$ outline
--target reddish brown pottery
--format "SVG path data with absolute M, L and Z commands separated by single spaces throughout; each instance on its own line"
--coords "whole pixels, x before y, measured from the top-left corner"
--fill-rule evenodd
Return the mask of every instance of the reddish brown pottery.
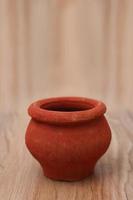
M 64 180 L 68 181 L 79 180 L 86 177 L 93 172 L 95 165 L 98 160 L 106 151 L 110 143 L 111 139 L 111 132 L 108 124 L 105 118 L 104 114 L 106 110 L 104 103 L 96 100 L 86 98 L 76 97 L 61 97 L 57 98 L 52 98 L 40 100 L 30 105 L 28 110 L 29 114 L 32 118 L 27 129 L 26 136 L 26 144 L 29 150 L 34 157 L 38 160 L 42 167 L 45 175 L 50 178 L 57 180 Z

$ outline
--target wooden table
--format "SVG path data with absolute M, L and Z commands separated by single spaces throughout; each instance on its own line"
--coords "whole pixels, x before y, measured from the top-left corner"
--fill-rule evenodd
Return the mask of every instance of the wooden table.
M 105 155 L 101 159 L 97 164 L 94 174 L 86 179 L 82 181 L 76 182 L 60 182 L 51 180 L 43 176 L 42 170 L 40 166 L 27 150 L 25 146 L 25 142 L 24 139 L 26 127 L 29 119 L 25 113 L 17 114 L 19 113 L 2 114 L 1 112 L 0 119 L 0 199 L 3 200 L 69 200 L 132 200 L 133 198 L 133 113 L 126 111 L 121 112 L 111 113 L 106 116 L 107 117 L 111 126 L 112 132 L 112 141 L 109 149 Z

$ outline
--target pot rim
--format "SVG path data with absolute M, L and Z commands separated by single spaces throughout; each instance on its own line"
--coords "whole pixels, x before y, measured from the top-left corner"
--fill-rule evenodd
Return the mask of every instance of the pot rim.
M 98 100 L 88 98 L 84 97 L 72 97 L 68 96 L 66 97 L 54 97 L 43 99 L 36 101 L 29 106 L 28 111 L 29 115 L 34 119 L 38 121 L 53 124 L 68 124 L 87 121 L 97 118 L 103 115 L 106 111 L 106 107 L 104 103 Z M 63 110 L 65 111 L 58 110 L 58 108 L 55 110 L 53 110 L 48 108 L 47 109 L 48 105 L 53 105 L 57 105 L 57 107 L 60 105 L 64 105 L 68 107 L 70 106 L 78 109 L 75 111 L 68 111 L 70 112 Z

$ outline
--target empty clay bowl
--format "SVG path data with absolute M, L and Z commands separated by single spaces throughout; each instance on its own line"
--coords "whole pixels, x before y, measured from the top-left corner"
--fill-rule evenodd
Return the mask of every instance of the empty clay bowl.
M 109 146 L 111 139 L 111 132 L 108 124 L 105 118 L 104 114 L 106 110 L 104 103 L 96 100 L 86 98 L 76 97 L 61 97 L 57 98 L 52 98 L 40 100 L 30 105 L 28 110 L 31 120 L 27 129 L 25 140 L 28 148 L 32 155 L 38 160 L 42 167 L 45 175 L 50 178 L 57 180 L 63 180 L 70 181 L 79 180 L 86 177 L 93 172 L 95 165 L 98 160 L 106 151 Z

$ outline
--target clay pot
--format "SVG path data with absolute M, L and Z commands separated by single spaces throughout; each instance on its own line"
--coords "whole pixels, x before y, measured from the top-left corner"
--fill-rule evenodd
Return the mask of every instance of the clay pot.
M 95 100 L 86 98 L 76 97 L 61 97 L 57 98 L 52 98 L 40 100 L 32 104 L 31 105 L 28 110 L 29 114 L 32 118 L 27 129 L 26 136 L 26 144 L 29 150 L 34 157 L 38 160 L 42 167 L 45 175 L 50 178 L 57 180 L 66 180 L 68 181 L 79 180 L 86 177 L 93 172 L 95 165 L 98 160 L 106 151 L 110 143 L 111 139 L 111 132 L 108 124 L 105 118 L 104 114 L 106 110 L 105 106 L 102 102 Z

